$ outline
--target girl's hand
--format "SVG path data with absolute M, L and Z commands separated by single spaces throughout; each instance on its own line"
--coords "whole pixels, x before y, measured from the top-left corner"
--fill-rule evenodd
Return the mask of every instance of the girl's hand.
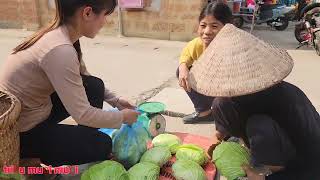
M 189 74 L 189 70 L 186 64 L 185 63 L 181 63 L 183 64 L 180 64 L 179 69 L 179 85 L 183 88 L 184 88 L 185 91 L 190 92 L 191 90 L 191 89 L 187 80 Z
M 119 110 L 128 109 L 135 109 L 135 106 L 134 106 L 128 101 L 120 97 L 117 102 L 116 106 Z
M 124 110 L 121 110 L 122 115 L 123 113 L 123 123 L 130 125 L 136 122 L 137 120 L 138 115 L 139 115 L 141 114 L 137 111 L 130 109 L 123 109 Z

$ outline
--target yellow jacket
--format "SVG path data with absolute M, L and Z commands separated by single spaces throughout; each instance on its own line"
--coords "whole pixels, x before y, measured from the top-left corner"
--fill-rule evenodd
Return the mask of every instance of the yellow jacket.
M 179 62 L 179 64 L 186 63 L 187 67 L 191 67 L 194 62 L 195 61 L 199 58 L 204 51 L 204 46 L 200 37 L 198 37 L 189 42 L 183 50 L 180 57 Z

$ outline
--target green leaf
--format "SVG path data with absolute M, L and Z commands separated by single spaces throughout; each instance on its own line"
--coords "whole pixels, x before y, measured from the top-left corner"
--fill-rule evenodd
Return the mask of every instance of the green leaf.
M 170 160 L 171 156 L 171 153 L 168 147 L 164 147 L 158 146 L 160 147 L 155 147 L 149 150 L 144 153 L 140 160 L 140 162 L 148 162 L 153 163 L 161 167 Z
M 159 166 L 152 163 L 146 162 L 142 162 L 140 163 L 139 163 L 130 168 L 128 172 L 129 174 L 130 180 L 158 180 L 159 178 L 160 172 L 160 168 Z
M 182 144 L 180 139 L 176 136 L 171 134 L 161 134 L 157 136 L 156 136 L 152 141 L 153 146 L 156 147 L 160 146 L 164 146 L 169 148 L 172 154 L 175 154 L 177 150 L 178 147 Z
M 178 180 L 207 180 L 207 178 L 205 172 L 200 165 L 192 161 L 186 160 L 178 160 L 173 164 L 172 168 L 174 177 Z
M 250 160 L 250 155 L 246 148 L 237 143 L 233 142 L 223 142 L 217 146 L 213 152 L 212 157 L 213 160 L 217 168 L 223 176 L 227 177 L 228 180 L 233 180 L 239 177 L 242 177 L 246 175 L 246 174 L 242 168 L 242 165 L 247 164 L 249 164 Z
M 208 158 L 204 149 L 196 145 L 190 144 L 185 144 L 180 146 L 179 146 L 176 153 L 176 157 L 178 160 L 182 159 L 189 160 L 193 161 L 201 165 L 205 164 L 208 160 Z
M 120 163 L 113 161 L 108 160 L 103 162 L 92 166 L 82 174 L 81 179 L 82 180 L 129 180 L 129 177 L 127 172 L 123 166 Z

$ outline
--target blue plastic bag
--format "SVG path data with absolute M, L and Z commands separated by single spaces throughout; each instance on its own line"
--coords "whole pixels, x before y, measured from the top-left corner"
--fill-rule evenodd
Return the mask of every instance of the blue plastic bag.
M 126 169 L 128 169 L 137 163 L 138 163 L 143 153 L 147 151 L 147 142 L 151 140 L 150 136 L 148 132 L 143 126 L 142 122 L 137 122 L 131 126 L 129 125 L 123 125 L 119 131 L 116 134 L 113 139 L 113 153 L 117 161 L 123 164 Z

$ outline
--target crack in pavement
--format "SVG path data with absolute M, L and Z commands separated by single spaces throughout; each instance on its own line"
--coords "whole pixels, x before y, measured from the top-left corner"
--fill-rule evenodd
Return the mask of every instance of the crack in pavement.
M 168 80 L 164 82 L 159 86 L 150 90 L 148 90 L 139 94 L 137 98 L 135 99 L 136 105 L 138 105 L 142 103 L 146 102 L 150 99 L 155 96 L 164 89 L 168 87 L 172 87 L 176 80 L 178 79 L 174 76 L 168 79 Z M 179 112 L 172 111 L 166 110 L 165 111 L 161 113 L 161 114 L 172 117 L 181 117 L 181 118 L 187 115 L 187 114 Z
M 135 100 L 137 105 L 147 101 L 158 94 L 161 91 L 165 88 L 170 87 L 176 79 L 175 75 L 174 77 L 169 78 L 168 80 L 164 82 L 159 86 L 150 90 L 145 91 L 138 95 L 138 96 Z

